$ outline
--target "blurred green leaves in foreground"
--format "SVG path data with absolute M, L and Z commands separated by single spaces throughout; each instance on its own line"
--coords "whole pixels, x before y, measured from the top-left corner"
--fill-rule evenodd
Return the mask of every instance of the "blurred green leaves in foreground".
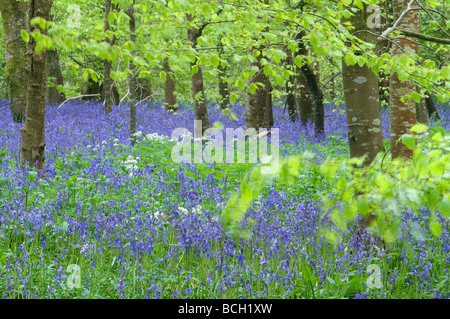
M 392 160 L 389 153 L 380 153 L 370 165 L 363 167 L 364 158 L 338 159 L 330 158 L 318 165 L 310 153 L 305 153 L 281 159 L 278 168 L 273 167 L 271 174 L 267 174 L 267 164 L 263 175 L 264 165 L 256 166 L 242 179 L 240 190 L 232 195 L 221 215 L 221 221 L 232 237 L 247 238 L 251 237 L 251 229 L 243 230 L 241 224 L 245 214 L 262 193 L 264 187 L 274 181 L 283 184 L 297 183 L 300 175 L 310 170 L 317 171 L 334 186 L 333 191 L 326 190 L 321 193 L 322 220 L 329 218 L 329 222 L 322 223 L 322 232 L 332 244 L 337 244 L 348 229 L 358 217 L 362 218 L 369 232 L 376 233 L 388 244 L 394 241 L 401 235 L 401 220 L 404 213 L 409 211 L 419 216 L 421 207 L 429 209 L 431 213 L 427 225 L 434 236 L 441 237 L 442 227 L 438 217 L 438 211 L 445 219 L 450 219 L 449 177 L 450 159 L 450 133 L 441 127 L 429 128 L 422 124 L 415 124 L 409 134 L 404 135 L 399 142 L 404 144 L 414 152 L 412 160 L 397 158 Z M 416 231 L 411 234 L 416 236 L 420 233 Z M 420 225 L 413 225 L 416 230 Z

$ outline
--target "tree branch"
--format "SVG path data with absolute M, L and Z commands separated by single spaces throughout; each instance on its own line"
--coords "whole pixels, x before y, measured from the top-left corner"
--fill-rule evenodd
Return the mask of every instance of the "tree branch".
M 439 38 L 423 34 L 405 30 L 400 29 L 396 29 L 401 32 L 407 36 L 413 37 L 431 42 L 446 44 L 450 44 L 450 39 Z
M 405 16 L 408 13 L 413 10 L 418 10 L 421 8 L 413 8 L 411 7 L 414 1 L 417 1 L 415 0 L 411 0 L 408 5 L 405 11 L 402 12 L 400 16 L 395 22 L 392 27 L 387 28 L 380 36 L 380 37 L 385 38 L 396 29 L 398 25 Z
M 62 106 L 68 102 L 68 101 L 77 99 L 87 97 L 98 97 L 102 95 L 98 94 L 89 94 L 87 95 L 83 95 L 75 97 L 69 98 L 66 100 L 61 104 L 59 106 L 57 109 L 61 108 Z

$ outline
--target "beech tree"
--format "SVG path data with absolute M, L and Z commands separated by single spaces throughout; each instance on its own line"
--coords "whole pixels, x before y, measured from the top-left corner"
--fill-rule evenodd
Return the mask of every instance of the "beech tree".
M 28 48 L 27 52 L 28 56 L 27 66 L 28 70 L 28 79 L 26 105 L 26 117 L 25 124 L 22 130 L 22 160 L 33 166 L 36 165 L 39 171 L 43 171 L 45 167 L 45 119 L 47 79 L 46 75 L 47 67 L 47 51 L 53 44 L 49 41 L 49 48 L 44 45 L 47 41 L 43 40 L 47 34 L 49 25 L 46 21 L 50 20 L 51 9 L 53 0 L 30 0 L 28 12 L 28 26 L 29 34 Z M 38 47 L 36 38 L 40 39 Z
M 316 135 L 325 135 L 324 124 L 324 114 L 323 93 L 320 87 L 318 79 L 311 65 L 310 65 L 305 61 L 301 60 L 298 64 L 301 72 L 305 79 L 313 98 L 314 104 L 314 117 L 315 129 Z M 298 54 L 301 56 L 308 56 L 308 51 L 305 46 L 303 37 L 306 35 L 304 30 L 300 30 L 302 31 L 296 33 L 294 40 L 298 42 Z
M 134 6 L 135 0 L 132 0 L 132 2 L 127 10 L 127 14 L 129 18 L 130 42 L 132 43 L 133 49 L 131 53 L 131 57 L 129 65 L 129 69 L 130 73 L 129 78 L 129 97 L 130 119 L 130 135 L 133 146 L 136 142 L 136 92 L 137 88 L 136 81 L 136 68 L 133 59 L 135 55 L 136 35 L 136 22 L 134 12 Z
M 218 85 L 219 87 L 220 105 L 223 110 L 227 107 L 229 100 L 229 91 L 228 84 L 226 79 L 227 75 L 227 70 L 228 70 L 227 66 L 228 62 L 224 61 L 225 62 L 219 62 L 218 66 L 219 78 L 218 82 L 219 81 Z M 219 55 L 221 58 L 226 60 L 226 57 L 224 51 L 222 42 L 219 42 L 218 46 L 219 48 Z
M 104 59 L 104 66 L 103 89 L 103 96 L 105 105 L 105 109 L 106 113 L 112 112 L 112 93 L 111 72 L 112 62 L 111 58 Z M 108 34 L 111 28 L 110 23 L 109 17 L 111 12 L 112 6 L 111 0 L 105 0 L 105 9 L 104 26 L 104 30 L 106 34 L 105 42 L 112 46 L 116 43 L 116 38 L 114 34 L 112 37 Z
M 299 107 L 300 118 L 303 125 L 306 125 L 310 121 L 315 124 L 315 108 L 314 99 L 309 85 L 304 74 L 298 69 L 297 79 L 298 87 L 297 92 L 297 96 Z M 316 79 L 318 82 L 318 76 L 316 72 Z
M 165 73 L 165 100 L 164 105 L 166 109 L 173 112 L 174 111 L 178 108 L 176 95 L 175 94 L 175 81 L 174 74 L 171 69 L 170 66 L 169 61 L 169 57 L 165 57 L 163 61 L 163 69 Z
M 296 84 L 295 82 L 296 78 L 293 73 L 286 82 L 285 91 L 286 89 L 286 95 L 285 110 L 288 109 L 289 119 L 294 122 L 298 119 L 298 112 L 296 94 Z M 295 69 L 295 65 L 292 58 L 292 53 L 290 49 L 286 49 L 286 54 L 287 56 L 285 61 L 287 68 Z
M 396 71 L 390 78 L 390 100 L 389 104 L 391 129 L 390 134 L 390 138 L 391 152 L 393 157 L 399 157 L 412 158 L 412 150 L 408 148 L 398 140 L 404 134 L 408 133 L 410 129 L 416 122 L 416 105 L 413 99 L 401 99 L 406 95 L 411 95 L 415 90 L 415 83 L 410 79 L 400 79 Z M 392 0 L 394 19 L 398 21 L 398 28 L 407 31 L 418 33 L 420 30 L 420 23 L 418 5 L 415 0 Z M 394 45 L 392 46 L 391 53 L 393 57 L 404 55 L 413 55 L 417 53 L 418 47 L 418 43 L 416 39 L 402 35 L 398 35 L 393 41 Z
M 262 54 L 258 49 L 253 52 L 257 55 L 255 62 L 250 62 L 250 68 L 251 70 L 254 66 L 257 71 L 250 81 L 250 91 L 247 98 L 246 113 L 246 128 L 255 128 L 257 131 L 261 128 L 270 129 L 271 123 L 270 116 L 271 110 L 270 87 L 269 78 L 265 75 L 264 70 L 261 64 Z
M 379 83 L 378 76 L 366 65 L 360 66 L 352 58 L 352 56 L 346 56 L 343 60 L 342 67 L 342 71 L 344 91 L 347 113 L 348 139 L 351 157 L 361 157 L 367 154 L 365 165 L 370 164 L 378 153 L 385 150 L 384 146 L 383 139 L 379 93 Z M 367 12 L 367 6 L 364 6 L 363 10 L 359 10 L 352 15 L 349 19 L 343 19 L 343 22 L 350 21 L 353 27 L 352 33 L 365 42 L 376 43 L 377 38 L 373 34 L 365 31 L 374 31 L 374 26 L 368 27 L 369 15 L 371 14 Z
M 195 120 L 202 120 L 202 133 L 204 133 L 210 126 L 204 86 L 203 74 L 202 67 L 198 63 L 198 59 L 196 56 L 194 60 L 190 65 L 191 66 L 192 80 L 192 94 L 195 106 Z M 192 47 L 195 49 L 198 43 L 197 40 L 201 36 L 204 29 L 209 23 L 203 23 L 200 27 L 196 27 L 194 21 L 194 17 L 191 13 L 187 13 L 186 15 L 187 21 L 191 22 L 191 26 L 188 30 L 188 41 L 192 43 Z

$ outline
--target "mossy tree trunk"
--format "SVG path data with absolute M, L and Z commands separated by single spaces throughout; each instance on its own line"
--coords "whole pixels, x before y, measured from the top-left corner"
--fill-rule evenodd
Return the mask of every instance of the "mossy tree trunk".
M 207 106 L 205 93 L 203 76 L 202 69 L 200 65 L 198 65 L 198 60 L 196 57 L 195 61 L 190 64 L 192 75 L 192 94 L 195 106 L 195 120 L 202 120 L 202 133 L 204 133 L 210 126 Z M 192 42 L 192 47 L 195 49 L 197 46 L 197 42 L 198 38 L 202 35 L 203 29 L 207 26 L 206 22 L 205 24 L 198 28 L 194 26 L 188 29 L 188 41 Z M 187 12 L 186 17 L 189 22 L 193 22 L 194 18 L 192 14 L 188 13 Z M 196 70 L 198 72 L 192 72 Z
M 6 48 L 6 58 L 5 79 L 8 93 L 8 97 L 10 101 L 10 108 L 14 121 L 21 123 L 24 121 L 24 116 L 26 109 L 27 81 L 27 56 L 26 45 L 21 36 L 21 30 L 27 30 L 26 16 L 27 8 L 27 3 L 24 1 L 0 0 L 0 9 L 2 17 Z
M 258 132 L 260 128 L 265 128 L 269 129 L 270 121 L 270 110 L 267 109 L 270 105 L 270 85 L 268 77 L 265 75 L 263 67 L 261 63 L 262 56 L 261 52 L 254 62 L 250 62 L 249 69 L 253 68 L 255 66 L 258 70 L 256 74 L 250 79 L 250 84 L 257 84 L 257 87 L 254 93 L 249 92 L 247 99 L 246 112 L 246 128 L 255 128 Z
M 112 61 L 107 58 L 104 62 L 104 76 L 102 89 L 104 90 L 102 95 L 104 99 L 105 109 L 105 113 L 112 113 L 112 106 L 113 96 L 111 78 Z M 111 13 L 112 5 L 111 0 L 105 0 L 105 10 L 104 25 L 104 29 L 105 33 L 109 32 L 111 28 L 109 21 L 109 14 Z M 115 44 L 116 38 L 115 36 L 111 37 L 107 35 L 105 41 L 112 46 Z
M 47 77 L 47 53 L 45 50 L 41 52 L 36 52 L 36 41 L 31 36 L 27 48 L 28 61 L 27 65 L 28 73 L 28 79 L 26 117 L 25 124 L 22 130 L 22 157 L 23 162 L 27 162 L 32 166 L 36 165 L 38 170 L 42 172 L 45 168 L 45 121 Z M 28 27 L 30 32 L 39 31 L 44 35 L 48 34 L 47 30 L 40 29 L 39 25 L 30 26 L 29 22 L 37 17 L 50 21 L 50 14 L 53 0 L 30 0 L 28 14 Z
M 166 110 L 173 112 L 177 110 L 177 99 L 175 93 L 176 88 L 175 85 L 175 80 L 174 75 L 170 67 L 169 61 L 169 57 L 166 57 L 163 62 L 163 67 L 165 74 L 166 72 L 165 89 L 165 101 L 164 106 Z
M 228 105 L 229 99 L 229 90 L 228 83 L 226 79 L 226 76 L 228 69 L 227 65 L 220 62 L 218 66 L 219 77 L 219 81 L 218 85 L 219 87 L 220 103 L 221 109 L 226 109 Z M 220 55 L 222 59 L 226 59 L 226 57 L 224 51 L 222 42 L 219 42 L 219 55 Z

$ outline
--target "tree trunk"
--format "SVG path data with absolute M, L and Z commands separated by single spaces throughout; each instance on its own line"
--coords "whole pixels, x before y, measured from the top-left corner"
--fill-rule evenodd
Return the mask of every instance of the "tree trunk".
M 136 142 L 136 121 L 137 123 L 136 114 L 136 70 L 133 59 L 131 59 L 129 65 L 130 74 L 129 81 L 129 96 L 130 118 L 130 136 L 133 147 Z M 134 12 L 134 6 L 135 0 L 133 0 L 130 6 L 127 11 L 127 14 L 129 17 L 130 41 L 136 45 L 136 33 L 135 35 L 136 28 L 136 24 Z M 131 52 L 132 57 L 136 56 L 135 55 L 135 51 Z
M 411 94 L 415 89 L 415 85 L 411 80 L 400 81 L 396 72 L 390 77 L 390 101 L 389 105 L 390 111 L 390 141 L 392 157 L 395 158 L 399 157 L 412 158 L 412 150 L 408 149 L 403 143 L 398 141 L 402 135 L 408 133 L 410 129 L 416 122 L 416 109 L 415 102 L 411 99 L 404 102 L 401 101 L 402 96 Z M 416 39 L 399 35 L 393 40 L 396 45 L 392 45 L 391 54 L 392 57 L 403 54 L 413 54 L 417 53 L 418 45 Z M 407 13 L 399 23 L 398 28 L 409 31 L 418 32 L 420 27 L 419 13 L 418 9 Z M 410 0 L 392 0 L 393 6 L 394 20 L 398 19 L 402 12 L 407 9 Z M 417 2 L 413 2 L 412 7 L 418 8 Z
M 263 127 L 269 130 L 273 127 L 274 124 L 273 111 L 272 91 L 273 89 L 271 84 L 269 78 L 266 78 L 266 85 L 267 91 L 266 106 L 265 110 Z
M 61 70 L 60 66 L 59 55 L 57 51 L 48 51 L 47 62 L 47 78 L 53 83 L 47 89 L 47 100 L 51 105 L 55 104 L 59 104 L 63 102 L 66 98 L 64 94 L 58 91 L 58 86 L 64 86 L 64 79 Z
M 429 96 L 425 98 L 425 103 L 429 118 L 435 117 L 437 120 L 441 119 L 441 118 L 433 100 L 432 100 L 431 96 L 429 92 L 427 92 L 425 93 Z
M 37 165 L 37 169 L 42 172 L 45 168 L 45 109 L 47 80 L 46 76 L 47 58 L 47 52 L 43 51 L 39 53 L 35 52 L 36 44 L 34 38 L 30 37 L 27 53 L 28 55 L 28 80 L 26 117 L 25 124 L 22 130 L 22 148 L 23 162 L 27 162 L 32 166 Z M 37 17 L 47 20 L 50 20 L 52 0 L 30 0 L 29 4 L 28 19 L 28 27 L 31 33 L 39 29 L 42 35 L 48 34 L 47 29 L 43 30 L 37 25 L 31 26 L 29 22 Z
M 416 103 L 416 110 L 417 122 L 429 126 L 429 120 L 426 107 L 426 103 L 425 98 L 422 98 L 420 102 L 418 103 Z
M 6 49 L 6 59 L 5 78 L 13 121 L 20 123 L 24 122 L 24 115 L 26 108 L 27 80 L 27 60 L 26 45 L 21 37 L 21 29 L 27 30 L 26 19 L 27 2 L 22 1 L 0 0 L 0 7 L 2 18 L 5 37 Z
M 111 78 L 112 60 L 104 60 L 104 69 L 103 90 L 103 94 L 105 106 L 105 113 L 112 113 L 112 91 Z M 110 30 L 109 15 L 111 11 L 111 0 L 105 0 L 105 9 L 104 30 L 106 34 Z M 115 40 L 115 35 L 112 40 L 107 36 L 105 41 L 113 47 Z
M 221 109 L 223 109 L 227 108 L 229 100 L 229 91 L 228 84 L 226 80 L 226 75 L 227 69 L 228 68 L 221 64 L 220 62 L 218 66 L 219 76 L 219 87 L 220 103 Z M 219 50 L 219 54 L 224 58 L 225 56 L 222 43 L 220 41 L 219 45 L 220 49 Z
M 285 88 L 287 96 L 286 97 L 286 104 L 285 109 L 287 106 L 289 117 L 289 119 L 294 122 L 297 120 L 298 116 L 298 112 L 295 95 L 295 76 L 290 76 L 287 82 L 286 81 L 286 86 Z M 294 68 L 295 70 L 295 65 L 292 59 L 292 54 L 291 50 L 287 49 L 286 50 L 287 57 L 285 62 L 287 67 Z
M 204 133 L 210 126 L 205 94 L 203 76 L 202 72 L 202 68 L 198 65 L 198 59 L 194 59 L 196 60 L 190 64 L 191 68 L 191 73 L 195 65 L 198 69 L 198 71 L 192 75 L 192 93 L 195 106 L 195 120 L 202 120 L 202 133 Z M 194 50 L 197 46 L 197 40 L 202 34 L 203 28 L 206 26 L 204 25 L 200 28 L 193 27 L 188 29 L 188 40 L 192 43 Z M 193 17 L 189 12 L 186 16 L 188 21 L 193 21 Z
M 173 112 L 178 108 L 177 103 L 177 99 L 175 93 L 175 86 L 174 75 L 171 69 L 170 70 L 169 59 L 170 58 L 166 57 L 163 62 L 163 67 L 166 74 L 165 89 L 165 101 L 164 105 L 166 110 Z
M 317 79 L 311 66 L 304 62 L 300 69 L 305 77 L 312 94 L 314 101 L 315 128 L 315 132 L 317 136 L 321 135 L 325 135 L 324 126 L 324 114 L 323 93 L 320 87 Z M 305 32 L 301 31 L 296 34 L 295 40 L 298 41 L 299 53 L 300 55 L 307 56 L 308 52 L 304 44 L 303 39 Z
M 249 68 L 250 70 L 255 65 L 259 70 L 253 77 L 250 81 L 250 85 L 251 84 L 263 83 L 263 86 L 258 85 L 258 86 L 254 94 L 249 93 L 247 98 L 246 115 L 246 128 L 255 128 L 258 132 L 260 128 L 269 128 L 270 122 L 270 110 L 266 111 L 269 105 L 270 105 L 269 80 L 265 74 L 263 68 L 261 64 L 262 54 L 257 57 L 257 62 L 251 62 Z
M 313 97 L 307 80 L 304 74 L 300 71 L 297 77 L 297 81 L 299 86 L 298 93 L 298 99 L 300 114 L 300 118 L 303 125 L 306 125 L 310 121 L 315 124 L 315 106 Z
M 379 96 L 379 80 L 369 67 L 365 66 L 361 67 L 357 64 L 351 65 L 347 65 L 342 60 L 342 69 L 344 92 L 347 110 L 348 139 L 351 157 L 361 157 L 367 154 L 364 165 L 370 164 L 379 152 L 385 150 L 384 146 L 383 137 Z M 373 31 L 366 24 L 369 15 L 365 9 L 356 12 L 349 20 L 355 28 L 353 32 L 361 30 L 366 30 Z M 376 39 L 370 33 L 359 33 L 358 37 L 367 42 L 375 43 Z

